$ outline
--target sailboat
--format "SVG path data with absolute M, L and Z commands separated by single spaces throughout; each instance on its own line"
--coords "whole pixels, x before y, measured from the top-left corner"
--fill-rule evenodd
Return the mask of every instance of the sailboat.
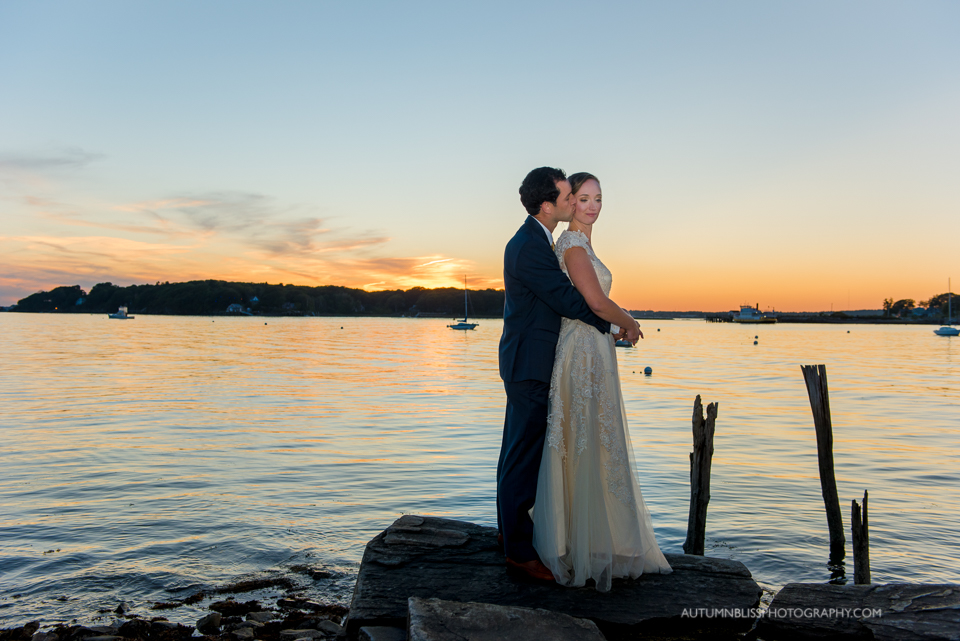
M 952 326 L 952 297 L 950 279 L 948 279 L 948 320 L 947 324 L 934 331 L 935 334 L 942 336 L 956 336 L 960 335 L 960 329 Z
M 463 320 L 459 320 L 454 324 L 448 325 L 449 328 L 457 330 L 473 330 L 479 323 L 472 323 L 468 322 L 467 295 L 466 277 L 464 277 L 464 301 L 465 311 Z

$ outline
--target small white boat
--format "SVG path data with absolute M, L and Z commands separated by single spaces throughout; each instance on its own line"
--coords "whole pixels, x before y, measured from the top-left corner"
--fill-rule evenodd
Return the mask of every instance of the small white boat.
M 116 313 L 109 314 L 109 318 L 114 319 L 123 319 L 121 320 L 130 319 L 136 318 L 127 314 L 127 307 L 121 306 Z
M 473 330 L 480 323 L 471 323 L 468 321 L 467 294 L 466 277 L 464 277 L 464 298 L 465 312 L 463 320 L 459 320 L 454 324 L 448 325 L 449 328 L 457 330 Z
M 777 323 L 777 317 L 767 315 L 760 312 L 759 305 L 755 307 L 747 305 L 741 305 L 739 315 L 736 315 L 732 318 L 733 322 L 749 324 L 758 324 Z
M 952 297 L 950 279 L 948 279 L 948 320 L 947 324 L 934 331 L 935 334 L 941 336 L 956 336 L 960 335 L 960 329 L 952 326 Z

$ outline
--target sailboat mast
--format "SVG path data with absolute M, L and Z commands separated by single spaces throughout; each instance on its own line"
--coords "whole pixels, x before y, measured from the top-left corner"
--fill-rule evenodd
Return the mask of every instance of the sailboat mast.
M 468 318 L 467 290 L 466 276 L 464 276 L 464 303 L 465 307 L 464 322 L 467 322 Z

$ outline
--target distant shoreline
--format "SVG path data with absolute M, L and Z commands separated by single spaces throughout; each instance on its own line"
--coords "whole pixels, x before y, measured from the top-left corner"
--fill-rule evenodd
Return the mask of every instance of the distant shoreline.
M 216 318 L 227 317 L 274 318 L 401 318 L 427 320 L 459 320 L 451 315 L 433 313 L 416 315 L 358 313 L 360 314 L 286 313 L 213 313 L 197 314 L 141 312 L 131 313 L 132 316 L 174 316 Z M 942 320 L 928 319 L 908 319 L 873 317 L 840 317 L 836 311 L 832 316 L 824 313 L 790 313 L 786 316 L 779 316 L 776 324 L 825 324 L 868 325 L 904 325 L 939 326 L 943 324 Z M 664 320 L 679 320 L 704 321 L 715 318 L 717 322 L 734 324 L 729 313 L 722 314 L 707 312 L 630 312 L 639 321 Z M 12 309 L 0 309 L 0 313 L 106 316 L 105 312 L 52 311 L 35 311 Z M 502 316 L 470 314 L 470 319 L 489 320 L 502 319 Z M 770 326 L 765 323 L 743 323 L 745 327 Z
M 502 318 L 505 307 L 505 292 L 501 289 L 422 288 L 370 291 L 331 285 L 313 286 L 208 280 L 119 286 L 108 282 L 95 284 L 88 292 L 78 285 L 62 286 L 33 294 L 8 307 L 0 306 L 0 311 L 46 313 L 113 314 L 121 308 L 129 315 L 212 316 L 248 315 L 258 317 L 405 317 L 457 319 L 464 318 L 487 319 Z M 934 298 L 943 299 L 929 310 L 912 311 L 913 300 L 884 301 L 884 309 L 865 309 L 838 311 L 770 312 L 781 323 L 923 324 L 940 324 L 948 314 L 943 293 Z M 739 312 L 730 309 L 713 311 L 632 309 L 628 311 L 637 319 L 699 319 L 730 323 Z

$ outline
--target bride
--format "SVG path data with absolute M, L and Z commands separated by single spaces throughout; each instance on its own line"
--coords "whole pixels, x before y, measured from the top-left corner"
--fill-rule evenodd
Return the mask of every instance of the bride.
M 638 483 L 622 397 L 613 337 L 575 319 L 563 318 L 550 389 L 548 424 L 533 513 L 533 544 L 540 558 L 561 585 L 579 587 L 592 578 L 598 591 L 610 591 L 612 578 L 635 578 L 644 573 L 668 573 L 672 571 L 655 540 L 651 517 L 644 503 Z M 577 203 L 573 220 L 555 243 L 560 266 L 597 314 L 608 316 L 614 309 L 625 314 L 608 298 L 613 276 L 594 253 L 591 243 L 592 230 L 602 207 L 602 195 L 598 179 L 589 173 L 578 173 L 568 177 Z

